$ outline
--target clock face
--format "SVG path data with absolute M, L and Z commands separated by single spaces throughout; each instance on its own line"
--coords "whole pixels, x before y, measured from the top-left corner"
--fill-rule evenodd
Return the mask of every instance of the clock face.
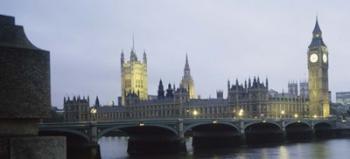
M 328 59 L 326 54 L 323 54 L 323 62 L 326 63 L 327 63 L 327 61 Z
M 318 61 L 318 57 L 317 54 L 313 53 L 314 54 L 311 54 L 310 58 L 310 62 L 314 63 Z

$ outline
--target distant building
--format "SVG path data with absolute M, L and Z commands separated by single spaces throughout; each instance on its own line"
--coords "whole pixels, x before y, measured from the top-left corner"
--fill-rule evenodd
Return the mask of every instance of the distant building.
M 181 87 L 186 88 L 189 93 L 189 98 L 192 99 L 196 99 L 197 97 L 195 91 L 194 82 L 191 75 L 190 71 L 190 67 L 188 61 L 188 57 L 186 54 L 186 61 L 184 70 L 184 74 L 181 81 L 180 86 Z
M 300 96 L 304 98 L 308 98 L 309 97 L 309 93 L 308 90 L 309 90 L 308 86 L 308 82 L 304 81 L 305 82 L 300 82 L 299 85 L 300 90 L 299 93 L 300 91 Z
M 336 92 L 336 103 L 339 103 L 345 105 L 349 105 L 350 103 L 350 92 Z
M 293 96 L 298 96 L 298 83 L 294 82 L 289 82 L 288 85 L 288 95 Z
M 64 121 L 71 122 L 82 121 L 86 121 L 90 120 L 90 114 L 89 101 L 89 97 L 83 97 L 82 99 L 79 95 L 78 97 L 74 96 L 72 99 L 69 97 L 64 97 Z
M 141 100 L 147 100 L 148 98 L 148 92 L 147 63 L 147 59 L 145 51 L 143 54 L 143 60 L 138 60 L 135 50 L 134 45 L 134 43 L 130 53 L 130 57 L 129 61 L 125 61 L 124 54 L 122 51 L 121 56 L 121 89 L 122 87 L 121 94 L 121 104 L 123 105 L 125 104 L 125 100 L 129 93 L 130 94 L 136 94 L 139 98 Z
M 309 77 L 308 82 L 300 82 L 298 92 L 298 83 L 294 82 L 288 83 L 288 92 L 279 92 L 269 88 L 269 84 L 268 79 L 261 81 L 259 77 L 250 78 L 241 83 L 236 79 L 233 85 L 228 80 L 227 89 L 227 98 L 224 98 L 222 90 L 217 92 L 217 98 L 213 99 L 196 99 L 194 82 L 191 76 L 190 69 L 187 56 L 184 70 L 184 74 L 178 88 L 171 84 L 165 85 L 162 80 L 159 81 L 157 95 L 147 95 L 147 65 L 146 54 L 144 53 L 143 61 L 138 61 L 133 47 L 131 51 L 130 61 L 124 62 L 124 54 L 121 55 L 122 83 L 121 102 L 116 106 L 100 106 L 98 97 L 93 107 L 89 107 L 89 99 L 77 97 L 64 99 L 65 121 L 72 121 L 97 120 L 108 121 L 129 119 L 168 118 L 237 118 L 241 117 L 248 118 L 279 118 L 310 117 L 328 117 L 330 109 L 329 105 L 331 97 L 328 88 L 328 52 L 322 38 L 322 33 L 316 20 L 311 44 L 309 45 L 308 56 L 308 65 Z M 339 92 L 337 95 L 337 102 L 350 103 L 350 92 Z M 88 111 L 93 108 L 97 110 L 94 114 Z

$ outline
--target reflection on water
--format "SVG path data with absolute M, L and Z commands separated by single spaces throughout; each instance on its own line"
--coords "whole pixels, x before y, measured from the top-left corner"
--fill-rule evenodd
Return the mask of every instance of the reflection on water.
M 185 159 L 199 158 L 208 159 L 230 158 L 239 159 L 253 159 L 257 158 L 268 159 L 349 159 L 350 139 L 335 139 L 323 141 L 301 143 L 297 143 L 278 145 L 266 145 L 251 147 L 244 146 L 236 148 L 218 149 L 211 149 L 203 151 L 194 151 L 191 145 L 192 141 L 192 137 L 186 140 L 186 144 L 188 152 L 184 154 L 170 155 L 161 155 L 139 156 L 134 156 L 130 157 L 127 153 L 127 137 L 104 137 L 99 140 L 101 148 L 102 159 L 112 159 L 141 158 L 178 159 L 176 158 Z

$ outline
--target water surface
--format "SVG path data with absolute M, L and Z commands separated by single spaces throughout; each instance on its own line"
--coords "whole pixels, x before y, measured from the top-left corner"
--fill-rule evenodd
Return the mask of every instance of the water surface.
M 294 143 L 274 145 L 264 145 L 253 147 L 243 146 L 235 148 L 215 149 L 211 149 L 203 151 L 194 151 L 191 145 L 192 140 L 189 138 L 187 139 L 186 144 L 188 152 L 187 153 L 174 155 L 175 154 L 156 155 L 138 156 L 134 156 L 130 157 L 127 153 L 127 137 L 102 137 L 99 141 L 101 147 L 101 151 L 102 159 L 128 159 L 137 158 L 170 159 L 217 159 L 221 158 L 228 159 L 297 159 L 350 159 L 350 139 L 333 139 L 321 141 L 306 142 L 300 143 Z

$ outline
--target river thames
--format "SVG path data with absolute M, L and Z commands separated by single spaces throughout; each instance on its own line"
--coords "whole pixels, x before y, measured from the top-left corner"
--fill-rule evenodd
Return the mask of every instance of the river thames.
M 332 139 L 320 141 L 305 142 L 293 143 L 287 143 L 275 145 L 264 145 L 253 147 L 249 146 L 244 146 L 233 148 L 216 149 L 216 150 L 211 149 L 203 151 L 194 151 L 191 145 L 192 140 L 189 137 L 186 141 L 187 153 L 182 154 L 160 155 L 134 156 L 129 156 L 127 153 L 127 137 L 102 137 L 99 141 L 101 147 L 101 151 L 102 159 L 121 159 L 142 158 L 165 159 L 191 159 L 195 158 L 206 159 L 219 159 L 224 158 L 231 159 L 229 158 L 240 159 L 309 159 L 350 159 L 350 152 L 349 154 L 350 147 L 350 138 Z

